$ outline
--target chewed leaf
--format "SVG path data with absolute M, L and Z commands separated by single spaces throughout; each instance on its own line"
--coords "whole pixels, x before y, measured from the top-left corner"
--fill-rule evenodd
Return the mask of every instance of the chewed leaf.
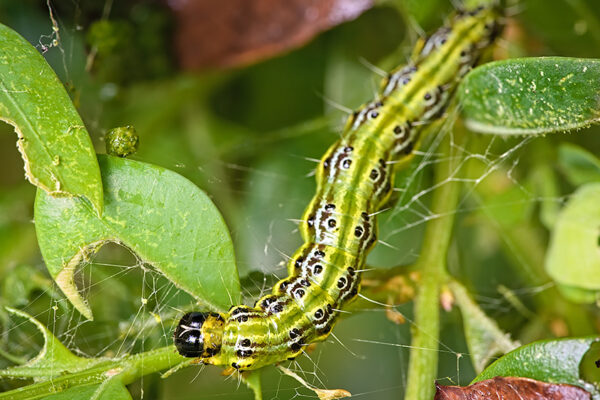
M 464 287 L 456 282 L 452 282 L 450 286 L 456 301 L 461 311 L 467 344 L 469 349 L 469 353 L 476 372 L 480 373 L 493 357 L 499 354 L 503 354 L 512 350 L 518 346 L 518 344 L 510 340 L 507 334 L 503 332 L 493 320 L 489 318 L 471 298 L 468 294 Z
M 434 400 L 485 400 L 492 399 L 515 400 L 536 400 L 540 399 L 551 400 L 587 400 L 591 399 L 590 393 L 579 387 L 565 384 L 552 384 L 538 381 L 526 378 L 510 377 L 498 377 L 475 383 L 465 387 L 436 385 L 436 394 Z
M 548 273 L 559 286 L 564 295 L 577 302 L 593 302 L 600 291 L 600 258 L 598 246 L 598 240 L 600 233 L 600 183 L 590 183 L 579 188 L 561 211 L 552 233 L 549 249 L 546 257 L 545 266 Z
M 100 171 L 92 143 L 82 121 L 60 81 L 45 60 L 33 46 L 11 29 L 0 24 L 0 119 L 14 126 L 19 138 L 17 144 L 25 163 L 26 177 L 35 185 L 53 195 L 69 195 L 84 196 L 92 203 L 99 215 L 102 211 L 103 203 Z
M 90 359 L 86 368 L 70 371 L 54 371 L 56 375 L 49 379 L 37 379 L 31 384 L 6 391 L 0 393 L 0 399 L 5 400 L 50 398 L 54 400 L 59 399 L 86 399 L 119 400 L 132 399 L 124 387 L 135 381 L 142 376 L 163 370 L 176 364 L 184 362 L 185 358 L 177 354 L 176 349 L 172 346 L 168 346 L 141 353 L 133 354 L 113 359 L 108 358 Z M 49 371 L 53 371 L 50 366 L 45 366 Z M 9 375 L 17 378 L 21 375 Z
M 59 393 L 54 394 L 43 398 L 43 400 L 91 400 L 130 400 L 132 399 L 131 395 L 123 383 L 119 379 L 111 378 L 100 384 L 97 384 L 85 386 L 76 386 Z
M 78 198 L 54 198 L 39 190 L 35 206 L 36 230 L 41 251 L 50 274 L 74 306 L 88 319 L 92 318 L 91 310 L 82 298 L 73 280 L 75 269 L 88 255 L 106 242 L 113 241 L 128 246 L 142 261 L 152 265 L 180 288 L 186 291 L 212 309 L 223 311 L 240 300 L 240 289 L 232 242 L 227 228 L 220 213 L 205 193 L 188 180 L 176 173 L 160 167 L 136 161 L 100 155 L 99 160 L 102 173 L 105 203 L 104 215 L 100 218 L 92 211 L 87 203 Z
M 31 295 L 34 291 L 39 290 L 45 291 L 49 295 L 58 299 L 60 298 L 60 294 L 53 287 L 52 280 L 48 278 L 44 272 L 28 264 L 21 264 L 13 268 L 10 274 L 6 274 L 0 287 L 5 304 L 13 307 L 28 304 Z
M 580 371 L 589 369 L 589 363 L 594 363 L 593 358 L 585 357 L 594 342 L 600 341 L 600 337 L 584 337 L 586 338 L 560 339 L 539 341 L 518 348 L 500 358 L 483 371 L 472 383 L 479 382 L 499 376 L 519 376 L 552 383 L 561 383 L 579 386 L 592 394 L 596 399 L 600 394 L 597 388 L 599 382 L 586 380 L 580 375 Z
M 476 132 L 499 134 L 537 134 L 569 130 L 584 127 L 600 120 L 600 60 L 551 57 L 546 58 L 524 58 L 493 62 L 477 68 L 467 75 L 457 91 L 467 127 Z
M 43 325 L 37 320 L 24 312 L 7 307 L 6 309 L 11 313 L 26 319 L 33 323 L 42 334 L 44 339 L 44 344 L 38 355 L 25 364 L 0 370 L 0 376 L 26 378 L 48 379 L 68 372 L 73 373 L 87 368 L 104 360 L 100 359 L 88 359 L 76 356 L 69 350 Z

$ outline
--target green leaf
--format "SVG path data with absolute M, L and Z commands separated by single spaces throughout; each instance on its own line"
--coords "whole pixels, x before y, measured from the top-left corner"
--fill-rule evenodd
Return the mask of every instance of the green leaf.
M 189 364 L 192 360 L 179 355 L 173 345 L 137 354 L 129 355 L 115 359 L 107 358 L 85 358 L 74 355 L 44 326 L 34 318 L 24 312 L 7 307 L 6 309 L 11 313 L 27 319 L 37 327 L 44 337 L 44 346 L 37 356 L 25 364 L 0 370 L 0 377 L 19 378 L 33 378 L 35 383 L 0 393 L 0 400 L 65 399 L 128 400 L 132 398 L 124 386 L 145 375 L 178 365 Z
M 173 345 L 141 353 L 127 356 L 117 359 L 102 359 L 103 362 L 97 362 L 89 368 L 76 372 L 68 372 L 44 381 L 38 381 L 32 384 L 0 393 L 0 400 L 28 400 L 44 398 L 62 392 L 68 393 L 62 398 L 83 398 L 88 399 L 91 397 L 84 397 L 85 393 L 98 396 L 103 399 L 112 399 L 111 395 L 120 396 L 115 398 L 128 399 L 122 389 L 121 385 L 128 385 L 143 376 L 169 368 L 182 363 L 186 363 L 190 360 L 179 355 Z
M 43 325 L 38 320 L 23 312 L 6 306 L 6 310 L 13 314 L 29 320 L 42 333 L 44 340 L 44 344 L 37 356 L 25 364 L 0 370 L 0 376 L 19 378 L 27 378 L 48 379 L 66 373 L 72 373 L 86 369 L 93 365 L 105 360 L 102 359 L 89 359 L 76 356 L 69 350 Z
M 38 289 L 45 292 L 54 298 L 55 293 L 52 282 L 42 270 L 39 270 L 27 264 L 20 264 L 11 269 L 9 273 L 5 276 L 1 285 L 2 291 L 2 296 L 8 305 L 14 306 L 25 305 L 29 303 L 31 293 Z
M 590 183 L 579 188 L 561 211 L 551 237 L 549 248 L 546 257 L 545 266 L 548 273 L 559 285 L 565 295 L 573 301 L 582 302 L 593 302 L 600 289 L 600 259 L 598 243 L 600 232 L 600 183 Z
M 600 114 L 600 60 L 552 57 L 512 59 L 490 63 L 477 68 L 467 75 L 458 89 L 458 95 L 467 127 L 476 132 L 499 134 L 537 134 L 569 130 L 584 127 L 598 121 Z
M 529 177 L 536 194 L 540 197 L 538 200 L 540 209 L 539 214 L 540 220 L 547 229 L 552 229 L 560 211 L 560 200 L 559 202 L 560 193 L 554 170 L 549 163 L 539 163 L 532 168 Z
M 78 198 L 54 198 L 39 190 L 35 206 L 36 230 L 41 251 L 50 274 L 74 306 L 88 319 L 92 318 L 91 310 L 81 297 L 73 281 L 75 269 L 87 256 L 108 241 L 118 242 L 128 247 L 140 257 L 142 261 L 151 264 L 175 284 L 195 297 L 211 309 L 224 311 L 232 304 L 237 304 L 240 297 L 240 289 L 232 242 L 227 227 L 217 209 L 205 193 L 185 178 L 164 168 L 140 162 L 103 155 L 99 157 L 103 180 L 105 204 L 104 215 L 99 219 L 87 203 Z
M 591 382 L 595 385 L 598 390 L 600 390 L 600 369 L 597 364 L 598 360 L 600 360 L 600 341 L 596 341 L 591 344 L 590 348 L 584 355 L 581 363 L 580 364 L 580 378 L 587 382 Z
M 583 364 L 595 362 L 592 358 L 584 357 L 593 343 L 597 342 L 600 338 L 596 337 L 587 337 L 585 338 L 578 338 L 547 340 L 535 342 L 518 348 L 500 358 L 483 371 L 472 383 L 481 381 L 498 376 L 504 376 L 525 377 L 551 383 L 564 383 L 579 386 L 591 393 L 597 398 L 599 393 L 595 386 L 598 382 L 584 381 L 580 376 L 580 369 L 585 369 L 590 366 Z
M 98 214 L 102 212 L 103 202 L 100 172 L 92 143 L 82 121 L 60 81 L 45 60 L 33 46 L 11 29 L 0 24 L 0 119 L 14 126 L 19 138 L 17 144 L 25 163 L 26 177 L 35 185 L 53 195 L 67 195 L 84 196 L 92 203 Z
M 576 145 L 569 143 L 564 143 L 559 146 L 558 159 L 559 165 L 569 181 L 575 186 L 579 186 L 591 182 L 600 182 L 600 161 L 595 155 Z
M 124 385 L 119 379 L 111 378 L 100 384 L 89 385 L 85 386 L 76 386 L 59 393 L 44 397 L 42 398 L 45 400 L 132 400 L 131 395 Z
M 495 321 L 489 318 L 471 298 L 464 287 L 454 280 L 450 283 L 450 287 L 462 314 L 466 339 L 471 359 L 476 372 L 481 372 L 493 357 L 497 355 L 506 353 L 516 348 L 518 344 L 510 340 L 508 335 L 499 328 Z

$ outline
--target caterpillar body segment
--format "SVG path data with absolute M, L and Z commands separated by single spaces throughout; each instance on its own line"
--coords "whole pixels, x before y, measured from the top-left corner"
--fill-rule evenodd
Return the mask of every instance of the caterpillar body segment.
M 461 78 L 475 65 L 482 51 L 492 43 L 499 30 L 497 6 L 487 5 L 457 12 L 448 26 L 439 29 L 418 48 L 411 62 L 392 71 L 382 84 L 379 98 L 364 105 L 348 119 L 341 139 L 330 147 L 321 160 L 316 172 L 317 190 L 303 216 L 300 229 L 304 244 L 294 253 L 288 264 L 288 276 L 277 283 L 270 294 L 259 299 L 254 306 L 234 306 L 226 314 L 210 313 L 188 313 L 181 320 L 174 334 L 174 342 L 181 355 L 198 358 L 201 363 L 230 366 L 240 370 L 250 370 L 297 357 L 306 345 L 327 338 L 341 309 L 360 292 L 360 271 L 364 269 L 366 256 L 377 241 L 377 226 L 375 214 L 388 202 L 392 192 L 395 168 L 411 157 L 428 125 L 440 118 Z

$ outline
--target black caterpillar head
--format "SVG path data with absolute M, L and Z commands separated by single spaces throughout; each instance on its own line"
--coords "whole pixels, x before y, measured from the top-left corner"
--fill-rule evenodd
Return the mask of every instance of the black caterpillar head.
M 184 315 L 179 322 L 174 333 L 174 343 L 180 355 L 193 358 L 200 357 L 211 357 L 217 354 L 220 350 L 224 320 L 218 313 L 195 312 L 191 312 Z

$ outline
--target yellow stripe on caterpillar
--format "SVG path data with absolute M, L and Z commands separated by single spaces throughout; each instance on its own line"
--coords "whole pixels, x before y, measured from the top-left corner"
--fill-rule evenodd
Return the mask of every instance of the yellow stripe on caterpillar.
M 174 341 L 180 355 L 197 358 L 204 364 L 225 365 L 240 370 L 251 370 L 299 356 L 307 345 L 328 338 L 341 308 L 358 295 L 360 284 L 360 271 L 364 270 L 365 258 L 377 239 L 376 214 L 391 197 L 395 171 L 409 162 L 429 126 L 442 116 L 459 81 L 475 64 L 483 49 L 490 45 L 499 31 L 499 14 L 494 6 L 478 6 L 470 10 L 457 12 L 450 25 L 441 28 L 416 48 L 411 62 L 392 71 L 382 84 L 379 98 L 364 105 L 348 119 L 341 139 L 330 147 L 321 160 L 316 173 L 317 191 L 304 214 L 300 228 L 304 243 L 287 263 L 289 276 L 277 283 L 270 294 L 259 299 L 254 307 L 235 306 L 226 314 L 192 312 L 183 316 L 175 332 Z

